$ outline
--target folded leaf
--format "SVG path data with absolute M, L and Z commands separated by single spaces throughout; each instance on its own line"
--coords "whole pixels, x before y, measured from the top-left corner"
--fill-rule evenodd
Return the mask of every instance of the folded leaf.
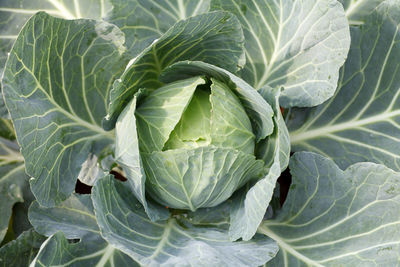
M 146 176 L 143 167 L 142 161 L 139 152 L 139 141 L 137 131 L 137 123 L 135 114 L 138 98 L 140 98 L 142 91 L 139 91 L 120 115 L 116 124 L 116 139 L 115 158 L 118 163 L 123 169 L 131 189 L 135 196 L 143 206 L 146 212 L 152 221 L 168 218 L 169 214 L 167 210 L 150 200 L 146 199 L 145 188 Z
M 304 265 L 321 266 L 397 266 L 399 257 L 400 245 L 400 174 L 393 171 L 385 166 L 372 163 L 357 163 L 342 171 L 332 160 L 310 152 L 298 152 L 291 158 L 290 165 L 293 180 L 286 202 L 274 219 L 265 221 L 260 227 L 258 231 L 276 240 L 281 248 L 277 256 L 267 266 L 300 266 Z
M 240 238 L 244 240 L 250 240 L 255 234 L 259 225 L 263 219 L 274 193 L 274 188 L 281 173 L 287 166 L 289 160 L 290 146 L 288 132 L 284 123 L 279 107 L 279 91 L 268 88 L 263 88 L 259 93 L 270 103 L 274 110 L 274 125 L 275 123 L 274 133 L 266 139 L 261 141 L 258 145 L 257 150 L 258 157 L 264 160 L 266 165 L 269 169 L 265 177 L 254 183 L 250 183 L 240 191 L 236 192 L 232 200 L 229 234 L 232 240 L 236 240 Z
M 206 81 L 200 77 L 196 77 L 168 84 L 154 91 L 147 97 L 141 101 L 140 106 L 136 109 L 134 114 L 129 113 L 129 115 L 121 115 L 118 121 L 124 124 L 123 118 L 127 118 L 125 124 L 129 123 L 130 124 L 133 119 L 126 116 L 136 116 L 138 135 L 140 143 L 139 150 L 149 153 L 162 150 L 171 133 L 180 120 L 184 112 L 188 106 L 196 90 L 197 86 L 204 84 Z M 124 133 L 117 133 L 117 135 L 124 135 Z
M 256 142 L 269 136 L 273 131 L 273 127 L 274 127 L 272 118 L 273 114 L 273 110 L 266 100 L 261 97 L 259 93 L 247 83 L 230 72 L 216 66 L 199 61 L 182 61 L 171 65 L 164 70 L 160 76 L 160 80 L 167 83 L 200 75 L 205 75 L 214 78 L 227 84 L 240 100 L 248 115 L 251 121 L 253 130 L 256 136 Z

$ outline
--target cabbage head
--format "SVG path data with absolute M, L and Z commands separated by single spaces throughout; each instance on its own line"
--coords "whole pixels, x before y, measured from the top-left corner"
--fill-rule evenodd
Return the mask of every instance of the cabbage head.
M 237 238 L 243 233 L 243 225 L 251 224 L 249 237 L 253 236 L 257 225 L 264 215 L 272 196 L 276 180 L 280 173 L 287 165 L 289 146 L 286 128 L 282 120 L 277 100 L 279 93 L 268 87 L 258 91 L 229 71 L 207 63 L 198 61 L 182 61 L 173 64 L 164 69 L 159 78 L 161 86 L 150 89 L 139 89 L 133 98 L 120 114 L 116 123 L 116 160 L 123 169 L 137 197 L 142 203 L 151 219 L 157 220 L 163 216 L 165 207 L 182 212 L 186 210 L 193 212 L 203 208 L 215 207 L 227 201 L 233 202 L 231 209 L 231 230 L 239 232 Z M 240 222 L 248 216 L 252 222 Z M 251 216 L 245 213 L 256 210 Z
M 198 76 L 170 83 L 152 92 L 140 102 L 135 113 L 138 128 L 139 148 L 146 175 L 146 189 L 152 197 L 165 206 L 178 209 L 189 209 L 193 211 L 199 208 L 216 206 L 231 196 L 234 191 L 249 181 L 259 179 L 262 174 L 264 164 L 254 156 L 255 138 L 250 120 L 238 97 L 226 84 L 215 79 Z

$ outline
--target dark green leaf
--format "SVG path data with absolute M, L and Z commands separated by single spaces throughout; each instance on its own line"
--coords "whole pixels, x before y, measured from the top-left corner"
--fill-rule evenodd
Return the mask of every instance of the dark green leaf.
M 44 11 L 54 16 L 66 19 L 91 18 L 96 19 L 103 17 L 108 10 L 112 8 L 108 0 L 23 0 L 2 0 L 0 3 L 0 76 L 1 79 L 7 57 L 19 33 L 26 22 L 31 16 L 40 11 Z M 5 117 L 9 114 L 8 113 L 1 95 L 0 100 L 0 116 Z
M 363 24 L 365 20 L 378 5 L 384 1 L 385 0 L 340 0 L 338 1 L 342 3 L 346 13 L 346 15 L 351 25 L 356 25 Z
M 3 239 L 7 231 L 13 207 L 15 203 L 24 201 L 25 196 L 24 192 L 29 189 L 28 177 L 26 175 L 22 156 L 19 152 L 18 146 L 13 142 L 0 138 L 0 214 L 0 244 Z
M 21 234 L 16 240 L 12 241 L 4 246 L 0 248 L 0 267 L 20 267 L 29 266 L 30 263 L 34 258 L 38 252 L 41 245 L 46 238 L 38 234 L 34 230 L 30 230 Z
M 44 13 L 38 13 L 27 22 L 13 47 L 5 71 L 3 82 L 3 89 L 5 100 L 15 126 L 18 141 L 21 146 L 28 174 L 33 177 L 31 184 L 32 191 L 41 205 L 52 206 L 66 199 L 73 190 L 82 164 L 90 153 L 96 153 L 113 140 L 113 135 L 104 131 L 99 125 L 102 118 L 106 112 L 108 93 L 115 76 L 122 72 L 125 64 L 121 54 L 124 50 L 123 44 L 124 40 L 123 34 L 116 27 L 105 22 L 90 20 L 77 20 L 73 21 L 54 18 Z

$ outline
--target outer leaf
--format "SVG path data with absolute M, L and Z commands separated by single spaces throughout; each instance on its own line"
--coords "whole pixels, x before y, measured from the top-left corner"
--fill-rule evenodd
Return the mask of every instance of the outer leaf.
M 198 61 L 183 61 L 174 64 L 165 69 L 161 75 L 160 80 L 166 83 L 191 77 L 200 75 L 204 75 L 215 78 L 218 80 L 223 82 L 229 86 L 239 98 L 249 117 L 252 123 L 253 130 L 256 136 L 256 142 L 269 136 L 273 131 L 273 119 L 272 121 L 273 111 L 271 107 L 260 95 L 257 91 L 244 81 L 228 71 L 210 64 Z
M 350 24 L 354 24 L 355 25 L 360 24 L 364 24 L 363 23 L 369 14 L 370 15 L 373 11 L 379 4 L 383 2 L 382 0 L 340 0 L 338 1 L 342 3 L 346 13 L 346 15 L 348 19 Z
M 259 266 L 273 257 L 277 251 L 275 245 L 269 238 L 264 239 L 257 236 L 251 241 L 230 242 L 226 230 L 215 227 L 197 227 L 175 218 L 155 223 L 149 220 L 140 204 L 123 184 L 109 176 L 97 181 L 92 194 L 97 219 L 104 237 L 114 246 L 135 258 L 140 264 L 161 266 L 168 265 L 221 266 Z
M 314 106 L 320 104 L 333 95 L 337 85 L 339 68 L 344 62 L 349 48 L 350 40 L 348 25 L 342 5 L 335 0 L 288 0 L 276 1 L 254 0 L 212 0 L 212 9 L 222 9 L 233 13 L 238 16 L 244 29 L 247 64 L 240 76 L 257 90 L 266 85 L 273 87 L 284 87 L 281 96 L 281 105 L 286 107 L 297 106 Z
M 79 0 L 75 1 L 65 0 L 2 0 L 0 4 L 0 16 L 2 19 L 0 23 L 0 77 L 9 51 L 10 51 L 13 43 L 17 38 L 18 34 L 25 23 L 31 16 L 40 11 L 45 11 L 50 14 L 58 17 L 68 19 L 89 18 L 93 18 L 95 19 L 103 17 L 107 11 L 111 8 L 111 6 L 108 0 Z
M 343 171 L 331 160 L 310 152 L 295 153 L 290 162 L 290 166 L 293 180 L 289 194 L 283 207 L 274 220 L 265 221 L 259 230 L 277 241 L 280 246 L 280 251 L 277 257 L 272 260 L 269 265 L 274 266 L 394 266 L 398 264 L 400 245 L 400 174 L 393 171 L 382 165 L 377 165 L 373 163 L 358 163 Z
M 225 12 L 213 12 L 194 17 L 178 22 L 161 37 L 139 55 L 126 70 L 120 79 L 115 83 L 111 93 L 109 113 L 104 122 L 103 126 L 107 129 L 113 128 L 118 116 L 140 88 L 154 89 L 159 88 L 163 84 L 157 79 L 164 68 L 178 61 L 191 59 L 209 62 L 232 71 L 235 71 L 244 65 L 243 44 L 243 33 L 239 22 L 232 14 Z
M 308 109 L 294 109 L 288 116 L 288 122 L 293 150 L 297 151 L 304 150 L 314 151 L 334 159 L 342 169 L 356 162 L 369 161 L 383 164 L 395 170 L 400 170 L 400 128 L 399 124 L 400 116 L 400 31 L 399 27 L 400 19 L 400 1 L 387 1 L 382 3 L 376 13 L 368 18 L 366 24 L 357 28 L 352 28 L 352 45 L 348 60 L 342 70 L 338 91 L 334 97 L 319 107 Z
M 32 176 L 31 185 L 32 190 L 41 205 L 52 206 L 67 198 L 73 190 L 81 165 L 87 158 L 89 153 L 95 153 L 114 138 L 98 125 L 106 111 L 106 101 L 111 84 L 115 76 L 119 74 L 125 62 L 120 56 L 123 49 L 123 35 L 116 27 L 103 22 L 88 20 L 80 20 L 70 21 L 54 18 L 44 13 L 38 13 L 25 25 L 12 50 L 6 68 L 3 81 L 3 91 L 6 103 L 15 126 L 18 140 L 25 160 L 27 173 Z
M 29 230 L 20 235 L 17 239 L 10 242 L 4 246 L 0 248 L 0 267 L 21 266 L 28 266 L 29 264 L 34 258 L 38 252 L 41 245 L 44 240 L 45 242 L 45 237 L 41 236 L 32 230 Z
M 263 219 L 274 193 L 274 189 L 281 172 L 286 169 L 289 159 L 290 145 L 288 133 L 279 108 L 279 91 L 275 91 L 270 88 L 263 88 L 260 92 L 271 104 L 274 110 L 274 117 L 275 129 L 274 133 L 265 140 L 258 144 L 257 151 L 258 157 L 265 160 L 265 164 L 270 168 L 266 176 L 258 181 L 250 187 L 249 185 L 240 191 L 236 193 L 233 199 L 233 203 L 231 211 L 230 226 L 229 233 L 232 240 L 236 240 L 240 238 L 244 240 L 250 240 L 256 232 L 258 227 Z
M 116 160 L 122 167 L 125 173 L 133 193 L 143 206 L 149 217 L 154 221 L 164 218 L 164 219 L 169 216 L 169 212 L 162 208 L 160 209 L 159 205 L 155 204 L 154 205 L 146 199 L 145 192 L 145 184 L 146 178 L 139 152 L 139 143 L 137 134 L 136 119 L 135 113 L 136 109 L 137 101 L 141 94 L 140 90 L 120 115 L 116 124 L 116 147 L 115 154 Z
M 24 201 L 24 192 L 27 187 L 29 188 L 28 178 L 26 175 L 22 157 L 18 150 L 18 146 L 13 142 L 0 138 L 0 214 L 0 243 L 7 231 L 13 207 L 15 203 Z
M 2 77 L 3 70 L 7 58 L 12 46 L 16 39 L 22 27 L 31 16 L 40 11 L 45 11 L 51 15 L 66 19 L 91 18 L 97 19 L 103 17 L 104 15 L 111 7 L 109 0 L 25 0 L 2 0 L 0 3 L 0 15 L 1 19 L 0 24 L 0 77 Z M 8 113 L 1 96 L 0 98 L 0 116 L 6 117 Z
M 83 238 L 77 243 L 70 243 L 61 232 L 53 235 L 46 240 L 41 247 L 36 257 L 30 265 L 30 267 L 53 266 L 72 266 L 81 267 L 94 266 L 98 267 L 111 266 L 124 266 L 135 267 L 140 265 L 138 264 L 128 256 L 111 246 L 99 235 L 95 234 L 91 234 Z
M 62 231 L 66 238 L 73 239 L 80 238 L 90 233 L 100 234 L 96 220 L 90 195 L 85 195 L 73 194 L 66 200 L 55 207 L 47 208 L 39 206 L 37 201 L 33 202 L 29 210 L 29 220 L 37 232 L 43 235 L 48 236 L 55 234 L 57 232 Z
M 85 195 L 73 194 L 65 201 L 55 207 L 47 208 L 39 206 L 37 202 L 33 203 L 29 211 L 29 218 L 32 224 L 37 231 L 45 235 L 50 237 L 42 246 L 38 255 L 30 266 L 52 266 L 56 265 L 73 266 L 113 266 L 137 266 L 137 264 L 128 256 L 117 250 L 111 246 L 100 236 L 100 232 L 97 224 L 90 195 Z M 65 238 L 72 239 L 82 239 L 77 243 L 71 243 Z
M 113 7 L 106 20 L 118 26 L 126 34 L 126 43 L 129 52 L 132 56 L 136 56 L 155 40 L 163 34 L 178 21 L 189 17 L 198 15 L 208 11 L 210 0 L 166 0 L 162 1 L 150 0 L 111 0 Z

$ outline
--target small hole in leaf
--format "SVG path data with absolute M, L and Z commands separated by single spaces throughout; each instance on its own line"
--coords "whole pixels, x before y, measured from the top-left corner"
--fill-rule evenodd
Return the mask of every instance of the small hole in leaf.
M 127 178 L 125 177 L 120 173 L 114 170 L 112 170 L 111 169 L 110 174 L 114 175 L 115 180 L 116 179 L 124 182 L 127 181 Z
M 91 194 L 91 192 L 92 186 L 87 185 L 83 183 L 78 179 L 76 184 L 75 191 L 76 193 L 81 194 Z

